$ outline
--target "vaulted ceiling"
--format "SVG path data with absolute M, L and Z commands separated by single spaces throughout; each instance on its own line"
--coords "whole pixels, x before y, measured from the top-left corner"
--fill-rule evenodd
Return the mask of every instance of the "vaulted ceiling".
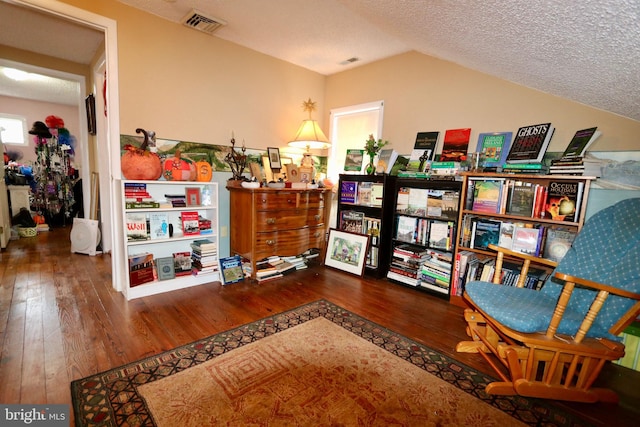
M 636 0 L 583 0 L 579 2 L 563 0 L 463 0 L 453 1 L 431 0 L 162 0 L 118 0 L 178 24 L 195 10 L 203 15 L 225 23 L 213 35 L 320 73 L 328 75 L 412 50 L 529 87 L 640 121 L 640 3 Z M 27 50 L 37 35 L 20 28 L 6 29 L 14 21 L 5 14 L 6 3 L 0 3 L 0 44 L 14 45 Z M 50 46 L 39 46 L 53 56 L 65 57 L 68 53 L 60 51 L 65 44 L 56 42 L 56 36 L 82 30 L 73 27 L 64 31 L 49 31 L 47 36 Z M 78 45 L 73 51 L 83 52 Z M 12 40 L 6 41 L 10 31 Z M 75 37 L 78 42 L 85 38 Z

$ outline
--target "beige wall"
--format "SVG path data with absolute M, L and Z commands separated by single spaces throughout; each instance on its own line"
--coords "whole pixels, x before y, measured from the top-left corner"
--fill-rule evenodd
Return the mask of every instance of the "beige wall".
M 310 97 L 318 103 L 317 119 L 321 117 L 325 84 L 324 76 L 243 47 L 137 10 L 112 0 L 66 0 L 65 2 L 117 21 L 120 101 L 120 129 L 122 134 L 135 134 L 135 129 L 139 127 L 156 132 L 158 138 L 228 145 L 232 130 L 239 145 L 244 141 L 250 148 L 282 147 L 292 138 L 301 122 L 306 116 L 302 109 L 302 102 Z
M 640 150 L 640 122 L 628 119 L 561 98 L 521 86 L 441 60 L 414 52 L 410 52 L 327 77 L 324 116 L 328 116 L 330 109 L 377 100 L 385 100 L 383 138 L 390 140 L 394 149 L 400 153 L 410 153 L 417 131 L 444 131 L 448 129 L 468 127 L 472 129 L 470 150 L 474 152 L 479 132 L 508 131 L 516 132 L 520 126 L 549 122 L 553 123 L 556 129 L 548 151 L 563 151 L 576 130 L 596 126 L 603 134 L 590 149 L 594 151 Z

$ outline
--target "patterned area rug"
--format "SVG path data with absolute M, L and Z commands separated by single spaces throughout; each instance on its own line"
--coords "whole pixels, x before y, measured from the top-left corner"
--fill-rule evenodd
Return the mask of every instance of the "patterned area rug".
M 290 311 L 272 316 L 144 360 L 72 382 L 71 387 L 76 424 L 108 426 L 208 426 L 223 425 L 306 426 L 310 425 L 347 426 L 428 425 L 451 426 L 582 425 L 578 421 L 546 402 L 518 397 L 498 397 L 485 395 L 484 388 L 492 379 L 428 348 L 326 301 L 318 301 Z

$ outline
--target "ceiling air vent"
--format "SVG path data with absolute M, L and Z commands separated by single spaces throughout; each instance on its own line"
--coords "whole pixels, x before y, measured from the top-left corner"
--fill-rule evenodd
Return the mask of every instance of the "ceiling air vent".
M 220 19 L 215 18 L 206 16 L 202 13 L 194 9 L 188 14 L 183 18 L 182 23 L 186 26 L 209 34 L 213 34 L 216 30 L 222 26 L 226 25 L 226 22 Z

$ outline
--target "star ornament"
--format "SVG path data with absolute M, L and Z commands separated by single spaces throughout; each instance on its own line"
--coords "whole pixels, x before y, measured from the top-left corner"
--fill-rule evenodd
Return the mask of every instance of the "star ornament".
M 316 102 L 313 102 L 310 97 L 307 101 L 303 101 L 303 111 L 311 113 L 312 112 L 316 110 Z

